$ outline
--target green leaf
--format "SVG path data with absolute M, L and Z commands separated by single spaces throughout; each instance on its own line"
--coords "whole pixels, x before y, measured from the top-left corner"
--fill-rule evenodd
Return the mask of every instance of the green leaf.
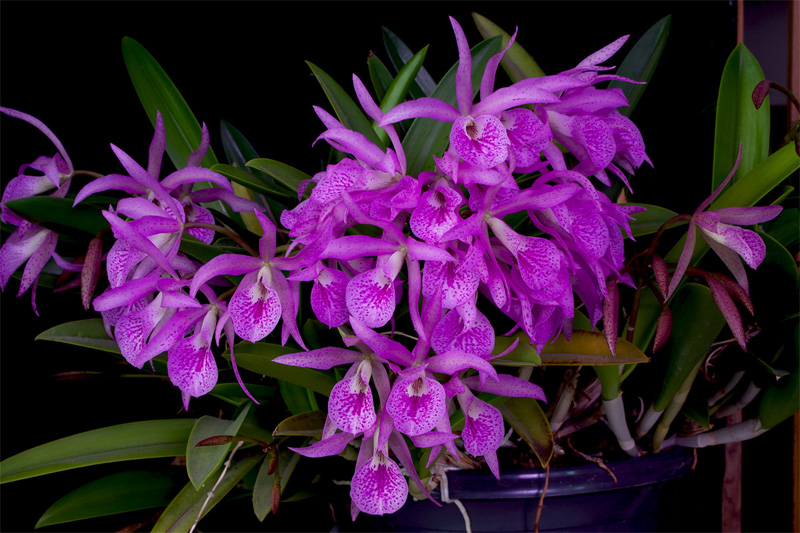
M 513 83 L 515 83 L 527 78 L 537 77 L 541 77 L 545 75 L 543 71 L 532 57 L 516 40 L 504 55 L 501 61 L 501 65 Z M 494 23 L 487 18 L 477 13 L 473 12 L 472 16 L 477 28 L 485 40 L 495 36 L 500 36 L 502 39 L 501 49 L 506 47 L 510 39 L 510 35 Z
M 218 470 L 230 448 L 230 444 L 223 446 L 197 446 L 198 442 L 210 437 L 223 435 L 228 436 L 236 435 L 252 404 L 248 403 L 234 421 L 230 421 L 208 416 L 203 416 L 196 421 L 188 442 L 186 450 L 186 465 L 189 479 L 197 490 Z
M 119 354 L 121 353 L 115 340 L 109 338 L 106 332 L 101 318 L 94 318 L 64 323 L 53 327 L 41 333 L 35 337 L 35 340 L 42 340 L 58 342 Z
M 403 101 L 408 90 L 416 75 L 421 70 L 429 46 L 425 46 L 406 63 L 400 70 L 397 76 L 393 79 L 384 96 L 381 100 L 380 108 L 385 113 Z
M 107 476 L 84 485 L 64 496 L 48 508 L 40 518 L 35 527 L 37 528 L 103 516 L 166 506 L 181 487 L 185 478 L 181 471 L 126 471 Z
M 224 152 L 229 163 L 241 169 L 245 167 L 247 161 L 258 158 L 259 156 L 251 144 L 240 131 L 231 124 L 223 120 L 220 123 L 220 135 L 222 140 Z
M 250 400 L 242 389 L 238 383 L 218 383 L 208 394 L 218 398 L 235 406 L 239 406 Z M 256 398 L 262 402 L 271 400 L 276 396 L 276 391 L 274 387 L 248 383 L 246 385 L 249 392 Z
M 385 47 L 395 70 L 399 72 L 402 68 L 410 59 L 414 55 L 411 49 L 396 35 L 387 28 L 382 26 L 382 35 Z M 435 82 L 425 68 L 421 68 L 410 88 L 415 99 L 424 96 L 432 96 L 436 86 Z
M 633 340 L 633 344 L 644 351 L 650 344 L 654 338 L 658 319 L 662 312 L 662 306 L 659 302 L 657 297 L 649 287 L 643 287 L 640 299 Z
M 665 47 L 670 27 L 671 15 L 668 15 L 657 22 L 639 39 L 616 70 L 617 75 L 641 82 L 649 82 L 656 68 Z M 640 99 L 647 85 L 612 80 L 608 85 L 608 89 L 620 88 L 628 100 L 630 105 L 621 109 L 621 113 L 626 116 L 630 116 L 633 110 Z
M 795 245 L 800 239 L 798 228 L 800 228 L 800 209 L 796 208 L 785 208 L 776 219 L 762 225 L 768 233 L 785 247 L 789 247 Z
M 186 454 L 186 445 L 195 419 L 176 420 L 154 420 L 117 425 L 77 434 L 44 444 L 17 454 L 0 462 L 0 484 L 71 469 L 119 461 L 177 456 Z
M 268 474 L 270 462 L 268 459 L 263 462 L 259 470 L 253 491 L 253 507 L 257 518 L 262 522 L 272 510 L 272 492 L 275 487 L 275 475 L 279 473 L 279 490 L 282 495 L 299 461 L 300 455 L 290 451 L 282 449 L 278 455 L 279 466 L 277 472 L 273 474 Z
M 378 100 L 381 101 L 385 94 L 387 89 L 393 80 L 393 76 L 385 65 L 375 53 L 370 53 L 367 60 L 368 68 L 371 82 Z
M 740 179 L 728 187 L 712 204 L 709 209 L 714 210 L 726 207 L 747 206 L 754 205 L 793 173 L 800 169 L 800 158 L 796 153 L 793 145 L 789 143 L 759 163 Z
M 663 224 L 678 214 L 671 210 L 654 205 L 648 204 L 626 204 L 624 205 L 643 206 L 648 210 L 631 215 L 634 217 L 630 224 L 632 235 L 635 237 L 656 233 Z
M 524 397 L 512 397 L 498 407 L 504 418 L 531 448 L 542 466 L 546 466 L 552 457 L 554 448 L 554 440 L 548 419 L 535 399 Z
M 362 134 L 371 142 L 377 146 L 383 146 L 380 140 L 372 128 L 371 122 L 364 114 L 359 107 L 342 88 L 337 82 L 321 69 L 309 61 L 306 61 L 321 86 L 333 108 L 339 121 L 347 128 Z
M 552 343 L 546 344 L 540 355 L 543 365 L 573 366 L 582 365 L 615 365 L 637 363 L 645 363 L 649 361 L 646 355 L 627 340 L 621 338 L 617 339 L 616 356 L 612 355 L 606 341 L 604 333 L 581 330 L 575 330 L 568 342 L 562 334 Z
M 323 428 L 327 414 L 323 411 L 315 410 L 308 412 L 297 414 L 285 419 L 278 424 L 274 432 L 275 436 L 296 436 L 321 437 Z
M 690 374 L 705 356 L 726 323 L 713 298 L 708 287 L 693 283 L 687 283 L 677 290 L 669 305 L 673 315 L 672 334 L 658 355 L 667 359 L 667 366 L 660 393 L 652 406 L 657 411 L 663 411 L 667 406 Z
M 766 387 L 759 405 L 759 418 L 763 428 L 771 428 L 794 414 L 800 407 L 800 369 L 798 365 L 800 358 L 800 322 L 795 318 L 794 325 L 789 334 L 785 349 L 789 353 L 793 355 L 795 367 L 789 375 L 781 378 Z
M 433 155 L 443 152 L 449 140 L 451 124 L 427 118 L 417 118 L 413 122 L 403 142 L 403 146 L 407 161 L 407 174 L 415 176 L 424 170 L 434 168 Z M 471 49 L 472 61 L 472 72 L 473 94 L 477 93 L 486 64 L 491 57 L 500 51 L 501 37 L 494 37 L 478 44 Z M 455 76 L 458 65 L 457 62 L 447 73 L 431 95 L 452 105 L 456 106 Z
M 255 169 L 266 173 L 296 193 L 301 183 L 306 180 L 310 180 L 311 176 L 289 165 L 270 159 L 261 158 L 247 161 L 247 167 Z M 306 195 L 310 193 L 310 186 L 306 191 Z
M 509 336 L 495 336 L 495 348 L 492 353 L 496 355 L 508 349 L 515 340 L 519 340 L 517 347 L 511 352 L 500 358 L 492 359 L 492 365 L 517 367 L 528 366 L 540 366 L 542 363 L 540 356 L 532 346 L 529 337 L 523 332 L 519 332 Z
M 271 361 L 281 355 L 298 352 L 295 348 L 260 342 L 256 343 L 243 342 L 234 346 L 236 362 L 238 366 L 259 374 L 264 375 L 305 387 L 315 392 L 328 396 L 336 382 L 332 376 L 317 370 L 280 364 Z
M 403 101 L 414 78 L 421 68 L 429 46 L 425 46 L 422 50 L 413 56 L 403 67 L 391 83 L 381 101 L 380 107 L 381 111 L 385 113 Z M 373 122 L 373 128 L 383 144 L 388 146 L 389 142 L 389 138 L 384 128 L 379 127 L 376 122 Z
M 230 165 L 224 164 L 216 164 L 210 169 L 225 176 L 231 180 L 244 186 L 253 191 L 266 195 L 277 195 L 288 198 L 296 198 L 296 194 L 284 188 L 260 179 L 254 174 L 244 169 Z
M 298 385 L 284 381 L 279 381 L 278 383 L 281 396 L 290 413 L 294 414 L 298 414 L 319 409 L 313 393 L 303 386 Z
M 164 123 L 166 139 L 166 151 L 176 168 L 184 168 L 190 155 L 201 143 L 201 127 L 188 105 L 176 87 L 155 59 L 140 43 L 129 37 L 124 37 L 122 41 L 122 51 L 126 67 L 137 94 L 152 125 L 156 124 L 157 111 L 160 111 Z M 201 165 L 208 169 L 218 161 L 210 148 Z
M 222 247 L 206 244 L 185 232 L 181 239 L 180 250 L 190 256 L 204 263 L 208 262 L 216 256 L 231 252 Z
M 717 100 L 712 182 L 711 191 L 715 190 L 725 179 L 734 167 L 741 143 L 742 151 L 741 161 L 732 180 L 734 184 L 765 159 L 769 153 L 770 109 L 768 99 L 760 109 L 756 110 L 752 100 L 752 92 L 758 83 L 765 78 L 757 61 L 743 43 L 739 43 L 730 55 L 723 71 Z
M 176 533 L 189 531 L 197 520 L 203 517 L 230 492 L 239 482 L 265 455 L 259 454 L 244 456 L 234 461 L 218 485 L 213 486 L 216 480 L 197 492 L 191 482 L 186 484 L 166 508 L 157 522 L 152 528 L 152 532 L 169 532 Z M 202 507 L 203 515 L 199 516 Z
M 4 205 L 40 226 L 62 233 L 66 232 L 65 228 L 73 228 L 95 236 L 101 231 L 109 227 L 109 223 L 103 216 L 100 208 L 82 204 L 72 207 L 73 200 L 46 196 L 33 196 L 4 202 Z

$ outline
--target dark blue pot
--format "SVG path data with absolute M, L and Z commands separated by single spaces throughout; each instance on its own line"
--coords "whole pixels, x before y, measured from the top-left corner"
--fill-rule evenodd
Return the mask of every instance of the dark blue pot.
M 618 479 L 617 483 L 600 467 L 592 464 L 551 469 L 549 482 L 539 523 L 539 531 L 656 531 L 673 529 L 676 518 L 673 506 L 678 481 L 690 472 L 693 459 L 692 451 L 680 448 L 656 454 L 606 464 Z M 455 471 L 448 473 L 450 499 L 458 499 L 467 511 L 473 532 L 533 532 L 539 501 L 545 481 L 545 472 L 541 470 L 502 471 L 500 481 L 489 473 L 480 471 Z M 398 513 L 384 517 L 389 530 L 437 532 L 465 531 L 464 517 L 454 502 L 439 508 L 429 501 L 409 501 Z

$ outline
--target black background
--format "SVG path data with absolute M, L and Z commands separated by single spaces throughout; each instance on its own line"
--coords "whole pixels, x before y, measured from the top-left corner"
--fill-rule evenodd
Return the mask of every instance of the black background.
M 224 158 L 218 135 L 220 119 L 229 121 L 246 135 L 261 156 L 280 160 L 310 173 L 320 170 L 325 152 L 310 145 L 323 129 L 310 105 L 331 108 L 304 61 L 314 62 L 349 90 L 353 71 L 368 84 L 367 56 L 372 50 L 388 63 L 381 38 L 380 25 L 386 25 L 416 50 L 430 43 L 425 67 L 438 80 L 458 57 L 447 15 L 459 19 L 472 45 L 481 40 L 469 14 L 476 10 L 508 30 L 520 26 L 519 40 L 548 74 L 565 69 L 622 35 L 632 33 L 632 38 L 615 60 L 619 61 L 639 36 L 664 15 L 673 14 L 670 39 L 659 68 L 632 118 L 639 124 L 655 169 L 644 167 L 633 181 L 634 201 L 660 191 L 659 201 L 679 212 L 691 212 L 708 193 L 716 93 L 724 62 L 735 44 L 735 6 L 727 2 L 417 2 L 295 3 L 227 2 L 1 2 L 0 7 L 0 104 L 31 114 L 46 123 L 63 142 L 76 168 L 106 173 L 123 171 L 108 145 L 112 142 L 141 162 L 146 160 L 152 129 L 130 84 L 120 52 L 121 37 L 132 36 L 151 52 L 174 81 L 199 120 L 208 123 L 216 156 Z M 179 415 L 179 392 L 166 383 L 113 380 L 66 382 L 52 379 L 56 372 L 89 368 L 111 372 L 118 368 L 105 354 L 73 350 L 60 345 L 31 341 L 38 332 L 63 321 L 88 317 L 74 294 L 53 296 L 41 289 L 38 296 L 41 319 L 31 312 L 29 294 L 15 300 L 17 281 L 12 280 L 1 298 L 2 458 L 59 437 L 113 423 Z M 751 455 L 778 454 L 767 479 L 761 461 L 745 470 L 745 527 L 758 530 L 789 529 L 789 431 L 780 428 L 766 435 Z M 82 480 L 68 473 L 1 486 L 2 530 L 31 530 L 42 511 Z M 0 170 L 4 185 L 20 165 L 56 151 L 33 127 L 4 116 L 0 120 Z M 719 529 L 718 452 L 709 452 L 696 488 L 693 511 L 685 517 L 684 530 Z M 119 528 L 125 521 L 82 523 L 79 528 Z M 220 529 L 253 528 L 252 518 L 242 526 L 219 524 Z M 100 477 L 99 467 L 88 478 Z

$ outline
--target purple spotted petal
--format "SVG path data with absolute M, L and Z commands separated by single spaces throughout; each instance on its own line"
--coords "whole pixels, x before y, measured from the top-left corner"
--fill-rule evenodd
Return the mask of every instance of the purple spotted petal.
M 143 308 L 136 307 L 116 321 L 114 336 L 119 346 L 121 353 L 130 364 L 135 365 L 138 361 L 138 354 L 144 349 L 147 339 L 155 326 L 166 312 L 160 305 L 161 297 L 157 298 Z
M 546 239 L 537 237 L 523 237 L 522 242 L 518 249 L 517 256 L 521 275 L 526 284 L 544 299 L 551 299 L 562 293 L 569 280 L 569 276 L 563 276 L 564 271 L 561 267 L 563 255 L 553 243 Z
M 218 369 L 210 348 L 199 335 L 195 335 L 179 342 L 168 350 L 168 374 L 171 381 L 177 387 L 186 395 L 192 397 L 200 397 L 211 391 L 216 384 L 218 376 Z
M 540 153 L 552 139 L 552 134 L 548 126 L 544 123 L 531 111 L 525 108 L 517 108 L 503 112 L 501 116 L 501 122 L 505 126 L 509 140 L 515 159 L 517 167 L 526 168 L 540 161 Z
M 436 325 L 431 336 L 431 346 L 437 355 L 455 349 L 474 354 L 481 357 L 487 357 L 492 353 L 495 343 L 495 337 L 493 328 L 486 316 L 477 311 L 475 322 L 471 326 L 465 322 L 457 311 L 450 311 Z
M 452 350 L 427 359 L 428 367 L 428 371 L 449 374 L 454 374 L 459 371 L 471 368 L 478 370 L 482 376 L 482 380 L 485 380 L 487 376 L 497 380 L 497 375 L 496 371 L 492 365 L 481 357 L 459 350 Z
M 430 299 L 439 289 L 442 294 L 442 308 L 452 309 L 474 297 L 479 285 L 479 276 L 476 269 L 459 269 L 457 263 L 451 262 L 427 261 L 424 266 L 422 280 L 422 294 Z
M 284 355 L 274 358 L 272 362 L 301 367 L 320 369 L 329 369 L 335 366 L 343 364 L 350 364 L 358 362 L 364 359 L 364 354 L 343 348 L 333 347 L 326 347 L 326 348 Z
M 52 232 L 29 223 L 25 221 L 24 225 L 14 231 L 3 244 L 2 248 L 0 248 L 0 289 L 4 289 L 7 283 L 16 270 L 24 263 L 42 246 L 47 242 Z M 34 231 L 28 231 L 23 234 L 24 228 L 29 228 Z
M 457 212 L 462 200 L 460 194 L 449 187 L 440 187 L 423 193 L 417 207 L 412 214 L 409 222 L 411 229 L 416 236 L 429 243 L 436 243 L 440 241 L 443 234 L 456 225 L 459 220 Z
M 32 285 L 36 283 L 42 270 L 47 262 L 53 254 L 59 235 L 51 231 L 46 231 L 46 235 L 41 245 L 35 249 L 33 253 L 28 260 L 23 271 L 17 296 L 24 294 Z
M 445 392 L 441 384 L 434 379 L 425 376 L 421 376 L 415 379 L 401 380 L 396 381 L 389 396 L 386 406 L 386 410 L 393 418 L 396 429 L 403 433 L 411 436 L 426 433 L 432 430 L 446 413 Z
M 744 261 L 753 269 L 757 268 L 766 256 L 766 248 L 762 239 L 754 231 L 730 225 L 719 223 L 717 229 L 717 233 L 712 232 L 707 230 L 702 223 L 700 217 L 697 217 L 697 223 L 701 230 L 705 239 L 709 241 L 713 240 L 729 248 L 741 256 Z
M 346 288 L 349 281 L 348 276 L 341 271 L 328 268 L 324 268 L 319 274 L 312 287 L 310 298 L 312 309 L 319 320 L 330 327 L 338 327 L 347 322 L 349 315 L 345 299 Z
M 303 456 L 308 457 L 315 458 L 331 456 L 340 454 L 346 447 L 349 442 L 356 436 L 352 433 L 342 432 L 319 441 L 307 447 L 287 447 L 291 450 Z
M 272 332 L 280 319 L 282 307 L 276 291 L 264 285 L 257 272 L 250 272 L 242 281 L 231 299 L 228 307 L 234 326 L 235 331 L 238 336 L 251 342 L 257 342 Z
M 671 297 L 681 280 L 691 260 L 694 250 L 696 239 L 696 226 L 694 216 L 690 221 L 686 239 L 683 249 L 676 268 L 671 279 L 667 294 L 667 298 Z
M 470 116 L 462 117 L 454 122 L 450 135 L 450 141 L 458 156 L 464 160 L 483 169 L 488 169 L 496 166 L 507 159 L 509 141 L 505 129 L 499 119 L 490 115 L 480 115 L 474 118 Z
M 370 460 L 361 465 L 352 478 L 350 494 L 353 502 L 360 511 L 373 515 L 391 514 L 399 510 L 404 504 L 408 495 L 408 487 L 405 479 L 398 465 L 386 456 L 382 451 L 378 450 Z
M 376 268 L 357 275 L 348 282 L 346 290 L 346 299 L 347 307 L 350 313 L 371 328 L 382 327 L 391 319 L 396 305 L 394 284 L 384 273 L 382 268 Z
M 375 424 L 377 417 L 373 403 L 373 396 L 369 386 L 362 376 L 362 372 L 357 372 L 354 376 L 340 381 L 333 388 L 328 403 L 328 413 L 332 421 L 340 430 L 354 434 L 365 431 Z
M 462 438 L 467 452 L 474 456 L 482 456 L 495 453 L 502 442 L 504 435 L 503 417 L 499 410 L 483 401 L 470 395 L 459 395 L 459 401 L 465 414 L 465 426 L 462 432 Z
M 184 204 L 184 209 L 186 218 L 186 222 L 197 222 L 209 224 L 214 224 L 214 218 L 210 211 L 205 208 L 192 203 Z M 191 228 L 186 231 L 194 237 L 206 244 L 212 244 L 214 236 L 214 230 L 205 228 Z
M 745 333 L 740 314 L 734 302 L 726 290 L 722 283 L 713 278 L 708 278 L 708 284 L 717 306 L 722 313 L 737 342 L 743 351 L 747 351 Z
M 770 205 L 772 206 L 736 207 L 723 208 L 712 211 L 719 217 L 719 221 L 726 224 L 749 225 L 757 224 L 771 220 L 779 215 L 783 208 L 777 205 Z
M 322 178 L 312 192 L 311 197 L 313 200 L 323 205 L 333 201 L 339 200 L 342 192 L 349 189 L 356 182 L 363 171 L 362 166 L 357 162 L 351 159 L 345 159 L 334 165 L 329 165 Z
M 547 400 L 541 387 L 530 382 L 507 374 L 498 374 L 498 381 L 487 381 L 482 387 L 477 376 L 471 376 L 466 378 L 462 378 L 462 383 L 469 388 L 508 397 L 528 397 L 543 401 Z

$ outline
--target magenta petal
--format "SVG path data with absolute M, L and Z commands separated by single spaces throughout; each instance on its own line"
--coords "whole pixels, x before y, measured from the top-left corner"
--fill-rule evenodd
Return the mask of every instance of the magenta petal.
M 422 97 L 415 100 L 402 103 L 393 108 L 386 113 L 379 123 L 381 127 L 398 122 L 406 119 L 424 117 L 446 122 L 453 122 L 461 117 L 461 113 L 452 106 L 436 98 Z
M 205 168 L 197 167 L 186 167 L 170 174 L 161 181 L 161 185 L 166 189 L 170 191 L 182 185 L 187 184 L 201 182 L 208 182 L 213 183 L 226 190 L 233 193 L 233 188 L 229 180 L 222 175 Z
M 543 401 L 547 400 L 541 387 L 530 382 L 507 374 L 498 374 L 498 381 L 488 381 L 481 387 L 478 376 L 472 376 L 461 379 L 462 383 L 469 388 L 508 397 L 528 397 Z
M 51 140 L 67 164 L 70 170 L 73 168 L 72 163 L 65 150 L 62 144 L 52 131 L 38 119 L 30 115 L 10 108 L 0 107 L 0 112 L 12 117 L 25 121 L 37 128 Z
M 310 298 L 312 309 L 319 320 L 330 327 L 338 327 L 347 322 L 349 315 L 345 299 L 346 288 L 349 281 L 348 276 L 340 271 L 324 267 L 312 286 Z
M 472 58 L 468 42 L 462 28 L 459 24 L 453 17 L 449 17 L 457 43 L 459 59 L 456 74 L 456 97 L 459 111 L 463 115 L 468 115 L 472 106 L 473 96 L 473 89 L 471 77 L 472 63 Z
M 377 417 L 373 403 L 373 398 L 371 390 L 368 384 L 364 379 L 361 372 L 357 372 L 354 376 L 340 381 L 333 387 L 328 403 L 328 413 L 331 419 L 340 430 L 354 434 L 365 431 L 375 424 Z
M 722 283 L 713 278 L 708 278 L 708 284 L 715 302 L 722 313 L 737 342 L 743 351 L 747 352 L 745 334 L 744 329 L 739 312 L 734 302 L 726 290 Z
M 283 355 L 273 359 L 273 362 L 283 364 L 300 367 L 320 369 L 329 369 L 337 365 L 357 363 L 365 358 L 364 354 L 343 348 L 333 347 L 328 347 L 320 349 Z
M 298 447 L 287 447 L 291 450 L 303 456 L 308 457 L 315 458 L 331 456 L 340 454 L 345 449 L 347 445 L 355 436 L 354 433 L 342 432 L 317 442 L 307 447 L 300 448 Z
M 757 224 L 771 220 L 779 215 L 782 211 L 782 207 L 777 205 L 770 205 L 761 207 L 757 206 L 751 207 L 733 207 L 717 209 L 712 212 L 719 216 L 719 221 L 727 224 L 748 225 L 752 225 Z
M 333 258 L 348 261 L 362 257 L 368 257 L 389 254 L 393 253 L 399 250 L 397 243 L 374 237 L 363 235 L 346 235 L 333 240 L 329 242 L 322 253 L 319 258 L 322 259 Z
M 329 165 L 314 189 L 311 194 L 312 199 L 322 205 L 339 200 L 343 191 L 350 189 L 358 180 L 364 168 L 357 162 L 351 159 L 344 159 L 335 165 Z
M 440 187 L 423 193 L 417 207 L 413 212 L 409 221 L 411 229 L 417 237 L 429 243 L 438 243 L 441 239 L 442 235 L 458 223 L 457 210 L 461 203 L 461 195 L 449 187 Z
M 462 159 L 483 169 L 488 169 L 496 166 L 506 160 L 508 156 L 508 149 L 509 141 L 505 129 L 499 119 L 490 115 L 480 115 L 474 118 L 470 116 L 462 117 L 454 122 L 450 135 L 450 141 L 456 152 Z
M 533 86 L 512 86 L 499 89 L 476 105 L 472 110 L 472 114 L 477 115 L 494 115 L 511 108 L 527 104 L 538 103 L 554 103 L 559 101 L 559 98 L 549 91 Z
M 467 452 L 474 456 L 482 456 L 495 453 L 502 442 L 504 435 L 503 417 L 498 409 L 476 398 L 470 394 L 468 399 L 463 400 L 460 394 L 459 399 L 462 409 L 465 413 L 465 426 L 462 432 L 462 438 Z
M 449 311 L 436 325 L 431 335 L 431 346 L 438 355 L 454 349 L 461 350 L 482 357 L 488 357 L 494 349 L 495 339 L 493 327 L 484 314 L 477 312 L 475 322 L 471 325 L 466 324 L 457 311 Z
M 117 320 L 115 327 L 114 335 L 122 354 L 131 365 L 138 366 L 138 355 L 143 349 L 150 334 L 165 312 L 160 306 L 160 297 L 158 297 L 143 308 L 136 306 L 129 312 Z
M 210 348 L 199 335 L 195 335 L 179 342 L 169 349 L 168 356 L 168 374 L 172 383 L 185 393 L 192 397 L 199 397 L 211 391 L 216 384 L 218 376 L 218 369 Z
M 497 380 L 497 373 L 493 366 L 488 362 L 482 358 L 472 354 L 458 350 L 452 350 L 445 353 L 427 359 L 429 371 L 434 372 L 444 373 L 449 375 L 468 368 L 473 368 L 490 377 Z
M 629 35 L 625 35 L 603 48 L 592 54 L 579 63 L 577 67 L 590 67 L 595 66 L 611 57 L 619 50 L 629 37 Z
M 380 267 L 357 275 L 347 284 L 346 293 L 346 302 L 350 313 L 371 328 L 382 327 L 389 321 L 393 314 L 396 306 L 395 289 L 391 279 L 387 278 Z
M 680 282 L 691 260 L 694 250 L 696 239 L 696 226 L 694 217 L 691 218 L 685 243 L 676 268 L 673 274 L 667 293 L 666 297 L 670 298 Z
M 390 514 L 399 510 L 404 504 L 408 495 L 408 487 L 405 479 L 398 465 L 386 456 L 382 451 L 378 450 L 369 461 L 365 462 L 355 473 L 351 482 L 350 495 L 354 504 L 363 512 L 374 515 Z
M 424 267 L 422 279 L 422 294 L 430 299 L 436 292 L 441 291 L 441 304 L 443 308 L 452 309 L 473 298 L 478 288 L 480 280 L 477 271 L 473 269 L 459 269 L 457 264 L 452 262 L 427 261 Z
M 243 279 L 230 301 L 228 308 L 233 322 L 235 331 L 238 336 L 251 342 L 257 342 L 272 332 L 280 319 L 282 307 L 276 291 L 264 285 L 257 272 L 252 272 Z
M 16 270 L 30 258 L 48 239 L 52 232 L 26 222 L 25 225 L 36 230 L 27 232 L 23 237 L 21 234 L 21 228 L 14 230 L 9 238 L 5 241 L 0 249 L 0 289 L 4 289 L 7 283 Z
M 437 380 L 421 375 L 418 379 L 400 380 L 395 382 L 386 405 L 386 410 L 393 418 L 396 429 L 407 435 L 419 435 L 431 431 L 438 423 L 442 416 L 446 415 L 445 392 L 443 387 Z

